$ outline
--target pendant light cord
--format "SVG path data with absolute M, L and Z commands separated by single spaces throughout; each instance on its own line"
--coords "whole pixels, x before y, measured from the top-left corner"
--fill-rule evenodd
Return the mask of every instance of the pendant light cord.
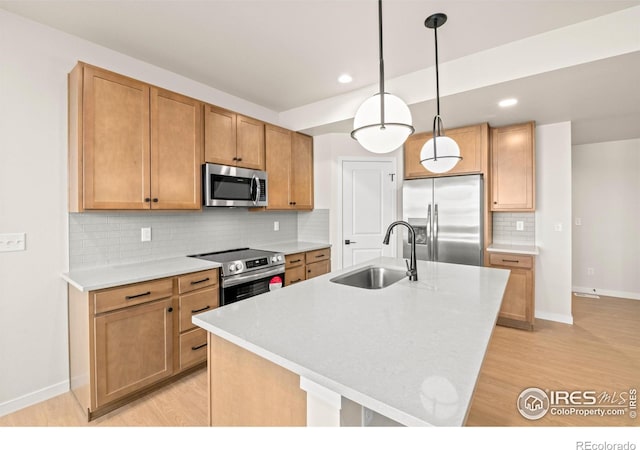
M 382 6 L 382 0 L 378 0 L 378 11 L 379 33 L 379 59 L 380 93 L 380 111 L 381 115 L 380 126 L 381 129 L 385 129 L 385 122 L 384 99 L 384 71 L 383 48 Z
M 436 82 L 436 88 L 437 110 L 437 115 L 439 118 L 440 114 L 440 110 L 439 87 L 439 80 L 438 57 L 438 50 L 437 31 L 437 27 L 438 26 L 434 27 L 435 47 L 435 60 Z

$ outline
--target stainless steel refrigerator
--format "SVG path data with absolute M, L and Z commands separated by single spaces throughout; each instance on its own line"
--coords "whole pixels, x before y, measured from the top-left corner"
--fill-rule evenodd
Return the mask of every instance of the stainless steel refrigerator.
M 413 226 L 416 232 L 416 250 L 418 259 L 479 266 L 483 264 L 483 179 L 481 175 L 464 175 L 429 179 L 405 180 L 403 184 L 403 219 Z M 405 231 L 403 241 L 403 256 L 408 259 L 410 252 L 409 233 Z

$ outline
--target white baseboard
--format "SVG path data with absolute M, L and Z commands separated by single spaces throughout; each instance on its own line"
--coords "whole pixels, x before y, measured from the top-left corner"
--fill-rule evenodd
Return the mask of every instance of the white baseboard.
M 56 384 L 39 390 L 25 395 L 23 396 L 0 404 L 0 417 L 17 411 L 24 408 L 41 402 L 62 394 L 69 391 L 69 380 L 64 381 Z
M 535 311 L 535 318 L 569 324 L 573 324 L 573 317 L 571 314 L 567 315 L 543 311 Z
M 619 298 L 631 299 L 636 300 L 640 300 L 640 293 L 621 291 L 602 289 L 595 288 L 591 287 L 577 286 L 573 286 L 572 289 L 573 292 L 586 293 Z

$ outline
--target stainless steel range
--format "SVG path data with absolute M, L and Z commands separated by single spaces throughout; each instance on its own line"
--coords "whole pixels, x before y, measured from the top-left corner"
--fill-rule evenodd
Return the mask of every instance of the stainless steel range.
M 189 256 L 222 264 L 220 271 L 220 302 L 222 306 L 273 290 L 284 285 L 285 268 L 285 258 L 284 253 L 246 248 L 194 255 Z

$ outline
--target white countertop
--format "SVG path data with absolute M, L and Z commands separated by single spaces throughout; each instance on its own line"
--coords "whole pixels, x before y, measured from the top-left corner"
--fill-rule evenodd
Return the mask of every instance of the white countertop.
M 408 426 L 459 426 L 464 425 L 482 363 L 496 320 L 509 274 L 509 270 L 418 261 L 419 282 L 410 282 L 407 277 L 384 289 L 369 290 L 332 283 L 330 279 L 356 267 L 334 272 L 195 316 L 192 322 L 204 329 L 385 416 Z M 406 270 L 403 259 L 379 258 L 368 263 Z
M 530 255 L 538 255 L 539 251 L 538 247 L 533 245 L 519 245 L 503 244 L 499 244 L 493 243 L 487 247 L 487 252 L 495 252 L 508 253 Z
M 221 267 L 220 263 L 216 263 L 186 256 L 155 260 L 146 262 L 99 267 L 72 271 L 62 274 L 62 278 L 79 290 L 84 292 L 94 290 L 140 282 Z
M 276 251 L 285 253 L 286 255 L 303 252 L 311 251 L 320 249 L 325 248 L 330 248 L 332 244 L 326 243 L 315 242 L 295 241 L 291 241 L 287 242 L 277 243 L 265 245 L 256 246 L 263 250 Z

